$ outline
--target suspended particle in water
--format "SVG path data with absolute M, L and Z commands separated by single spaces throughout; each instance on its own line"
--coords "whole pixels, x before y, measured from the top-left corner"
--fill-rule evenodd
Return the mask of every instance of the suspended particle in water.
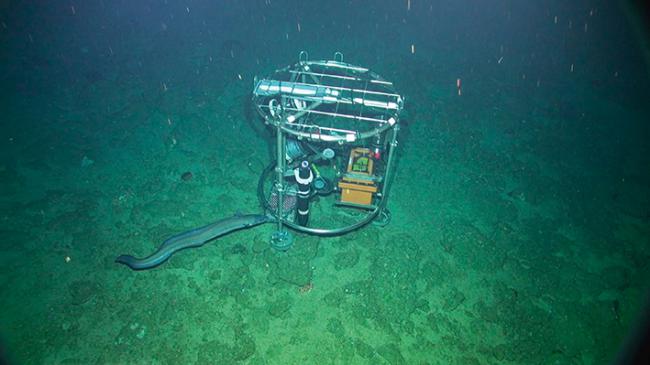
M 71 4 L 71 9 L 72 15 L 76 15 L 76 11 L 74 6 L 72 5 Z
M 415 52 L 415 47 L 413 43 L 411 46 L 411 53 L 414 54 Z

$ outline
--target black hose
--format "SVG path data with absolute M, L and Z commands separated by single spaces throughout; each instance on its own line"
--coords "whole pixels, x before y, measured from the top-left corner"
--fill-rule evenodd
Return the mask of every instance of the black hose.
M 370 212 L 366 216 L 363 220 L 345 227 L 334 229 L 320 229 L 301 226 L 290 221 L 282 219 L 284 225 L 300 232 L 320 236 L 339 236 L 356 230 L 366 225 L 375 219 L 381 210 L 385 209 L 385 200 L 382 198 L 378 205 Z M 277 219 L 281 219 L 280 217 L 275 216 L 275 212 L 271 209 L 264 190 L 264 182 L 266 181 L 266 177 L 272 172 L 276 165 L 276 161 L 272 161 L 263 171 L 258 181 L 258 198 L 264 210 L 266 211 Z

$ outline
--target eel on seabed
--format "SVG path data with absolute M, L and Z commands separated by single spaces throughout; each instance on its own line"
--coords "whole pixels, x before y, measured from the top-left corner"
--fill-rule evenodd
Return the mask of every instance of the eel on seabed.
M 211 240 L 237 230 L 248 228 L 273 221 L 272 216 L 257 214 L 248 214 L 244 215 L 237 215 L 217 221 L 211 224 L 178 234 L 171 237 L 164 241 L 157 251 L 147 257 L 140 259 L 130 255 L 121 255 L 114 261 L 128 266 L 134 270 L 142 270 L 155 267 L 163 263 L 176 252 L 183 249 L 190 248 L 199 247 Z

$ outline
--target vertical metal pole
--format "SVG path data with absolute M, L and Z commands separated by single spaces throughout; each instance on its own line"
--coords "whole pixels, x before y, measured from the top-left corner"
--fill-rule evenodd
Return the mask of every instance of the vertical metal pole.
M 276 184 L 275 184 L 278 196 L 277 213 L 277 231 L 282 233 L 283 226 L 282 217 L 283 219 L 284 190 L 284 182 L 283 184 L 285 165 L 285 137 L 282 128 L 284 122 L 284 118 L 280 118 L 276 125 L 276 133 L 277 153 L 276 157 L 277 161 L 276 166 Z
M 383 210 L 386 204 L 386 200 L 388 196 L 390 182 L 394 161 L 394 151 L 398 144 L 397 140 L 397 136 L 399 129 L 399 125 L 396 123 L 392 130 L 391 139 L 389 144 L 390 148 L 388 156 L 386 171 L 384 179 L 385 181 L 382 188 L 382 201 L 381 205 Z

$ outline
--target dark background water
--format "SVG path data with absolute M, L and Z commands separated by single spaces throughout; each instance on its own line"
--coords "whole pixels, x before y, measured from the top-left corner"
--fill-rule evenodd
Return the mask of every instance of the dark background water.
M 58 76 L 61 82 L 75 82 L 82 78 L 86 69 L 101 69 L 104 74 L 129 71 L 124 69 L 131 62 L 140 77 L 171 81 L 195 77 L 196 66 L 179 69 L 168 65 L 179 61 L 179 56 L 213 58 L 224 56 L 223 41 L 237 41 L 237 63 L 249 73 L 259 72 L 258 61 L 267 69 L 291 61 L 277 54 L 284 52 L 294 54 L 305 49 L 327 56 L 330 49 L 340 50 L 351 59 L 376 62 L 377 57 L 397 59 L 411 57 L 423 62 L 435 60 L 457 76 L 470 75 L 478 81 L 483 77 L 527 77 L 520 84 L 533 88 L 538 80 L 543 85 L 561 83 L 571 76 L 567 72 L 574 64 L 574 75 L 601 86 L 620 98 L 632 102 L 640 102 L 647 91 L 647 83 L 642 76 L 646 69 L 639 43 L 643 33 L 635 34 L 624 13 L 624 2 L 606 1 L 555 2 L 549 1 L 527 3 L 498 1 L 481 4 L 470 1 L 413 1 L 408 11 L 406 1 L 334 1 L 324 5 L 317 2 L 265 1 L 163 2 L 53 2 L 9 2 L 3 6 L 3 46 L 5 70 L 8 85 L 24 90 L 39 88 L 39 78 Z M 416 46 L 417 55 L 409 56 L 411 44 Z

